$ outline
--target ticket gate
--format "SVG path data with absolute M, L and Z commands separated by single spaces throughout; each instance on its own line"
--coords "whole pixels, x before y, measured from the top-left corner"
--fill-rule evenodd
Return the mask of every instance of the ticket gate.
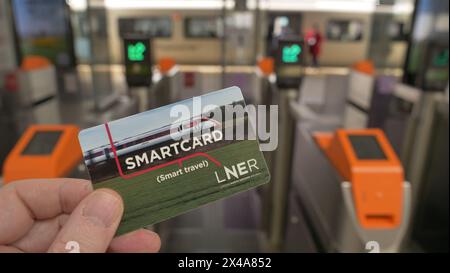
M 316 131 L 333 131 L 342 126 L 348 94 L 345 76 L 328 77 L 325 86 L 337 86 L 343 91 L 336 94 L 340 98 L 336 101 L 325 101 L 325 105 L 316 109 L 301 104 L 302 94 L 296 98 L 295 90 L 286 90 L 278 92 L 278 100 L 274 101 L 280 105 L 279 146 L 275 154 L 275 167 L 272 175 L 273 189 L 271 199 L 273 207 L 270 222 L 270 246 L 272 251 L 305 252 L 363 252 L 367 242 L 374 241 L 381 251 L 398 251 L 408 223 L 411 197 L 409 183 L 402 183 L 402 213 L 400 225 L 394 228 L 375 229 L 364 227 L 358 222 L 357 211 L 353 203 L 353 188 L 351 183 L 342 183 L 344 181 L 326 157 L 312 135 Z M 369 216 L 370 219 L 385 219 L 387 223 L 392 220 L 390 216 L 374 214 Z M 293 162 L 291 166 L 282 166 L 284 162 Z M 299 159 L 303 159 L 304 167 L 299 166 Z M 307 179 L 298 179 L 308 173 Z M 316 182 L 320 179 L 330 182 Z M 324 172 L 323 164 L 328 166 Z M 341 219 L 336 224 L 337 218 Z
M 290 175 L 290 165 L 285 162 L 291 162 L 292 156 L 292 144 L 294 140 L 294 130 L 295 122 L 290 110 L 290 103 L 298 99 L 299 95 L 299 87 L 303 78 L 303 41 L 300 39 L 279 39 L 275 63 L 276 84 L 270 95 L 271 104 L 278 105 L 279 112 L 278 113 L 279 120 L 278 147 L 271 157 L 272 182 L 270 186 L 270 193 L 266 198 L 265 203 L 269 203 L 268 221 L 266 230 L 267 234 L 267 248 L 269 251 L 278 252 L 282 250 L 286 225 L 286 216 Z
M 301 82 L 303 70 L 302 66 L 305 52 L 303 40 L 298 38 L 285 38 L 278 40 L 278 44 L 276 56 L 276 65 L 277 85 L 282 88 L 297 88 Z
M 88 178 L 87 172 L 85 170 L 81 150 L 78 143 L 78 137 L 79 127 L 72 125 L 32 125 L 26 130 L 7 157 L 3 166 L 3 183 L 7 184 L 18 180 L 36 178 L 52 178 L 65 177 Z
M 412 185 L 413 211 L 411 226 L 408 234 L 409 244 L 416 247 L 412 250 L 431 252 L 448 252 L 449 202 L 449 172 L 448 168 L 449 156 L 449 135 L 449 116 L 448 112 L 449 106 L 448 96 L 441 93 L 426 92 L 421 96 L 420 105 L 413 113 L 408 129 L 411 136 L 405 146 L 403 153 L 403 160 L 406 166 L 405 172 Z
M 179 66 L 177 66 L 174 60 L 170 58 L 163 58 L 158 61 L 157 71 L 155 71 L 153 79 L 153 84 L 148 91 L 148 95 L 146 99 L 147 103 L 147 109 L 152 109 L 160 107 L 171 103 L 178 100 L 180 96 L 181 90 L 181 74 Z
M 142 86 L 150 86 L 152 82 L 152 55 L 150 38 L 141 36 L 129 35 L 123 38 L 124 59 L 126 80 L 129 87 Z
M 152 83 L 148 85 L 140 84 L 142 85 L 129 85 L 129 94 L 132 99 L 137 99 L 137 106 L 138 112 L 140 112 L 160 107 L 182 99 L 182 74 L 179 67 L 172 58 L 161 58 L 158 62 L 156 66 L 152 69 L 152 73 L 149 75 L 145 74 Z M 142 78 L 144 75 L 140 75 Z
M 333 130 L 343 126 L 344 120 L 345 107 L 347 103 L 348 89 L 348 75 L 327 75 L 323 76 L 305 76 L 300 88 L 301 97 L 300 95 L 297 100 L 290 103 L 292 112 L 296 119 L 304 122 L 313 124 L 317 129 L 324 130 Z
M 410 232 L 410 241 L 424 252 L 441 252 L 448 253 L 449 247 L 449 236 L 448 232 L 449 228 L 449 171 L 448 167 L 449 157 L 449 101 L 441 95 L 434 94 L 432 102 L 425 105 L 425 108 L 429 108 L 430 114 L 425 118 L 430 119 L 427 131 L 422 133 L 417 143 L 412 143 L 417 148 L 411 151 L 413 157 L 419 156 L 419 152 L 423 158 L 422 165 L 413 165 L 419 163 L 417 160 L 411 162 L 410 171 L 419 171 L 415 174 L 420 176 L 414 179 L 417 184 L 411 184 L 418 189 L 415 192 L 414 212 Z M 421 130 L 425 129 L 422 124 L 417 130 Z M 423 143 L 425 135 L 429 141 Z M 422 149 L 422 147 L 425 143 L 427 149 Z M 411 168 L 418 168 L 418 170 Z
M 344 128 L 380 128 L 385 132 L 391 144 L 404 163 L 405 154 L 411 149 L 409 142 L 414 134 L 411 127 L 411 119 L 415 112 L 419 110 L 422 90 L 397 82 L 395 77 L 387 75 L 380 75 L 373 78 L 368 75 L 357 74 L 357 72 L 352 72 L 352 76 L 350 80 L 350 88 L 344 116 Z M 359 100 L 359 103 L 354 102 Z
M 414 137 L 413 117 L 420 108 L 421 90 L 401 83 L 396 83 L 391 94 L 385 95 L 384 101 L 385 105 L 379 110 L 383 112 L 379 114 L 377 119 L 371 119 L 372 127 L 376 127 L 382 129 L 385 133 L 390 142 L 402 161 L 406 174 L 407 164 L 407 158 L 410 156 L 409 153 L 413 147 L 411 146 L 411 142 Z M 406 178 L 411 182 L 408 177 Z
M 339 127 L 352 128 L 366 128 L 374 123 L 384 112 L 379 112 L 380 108 L 387 108 L 386 97 L 393 93 L 393 91 L 396 81 L 395 77 L 382 75 L 377 77 L 352 69 L 348 75 L 307 76 L 303 81 L 301 88 L 302 95 L 297 103 L 299 107 L 298 110 L 303 113 L 303 117 L 314 122 L 318 117 L 323 125 L 327 125 L 331 130 Z
M 260 187 L 244 192 L 223 200 L 218 201 L 187 213 L 162 222 L 153 227 L 160 235 L 163 242 L 161 252 L 236 252 L 262 252 L 267 250 L 267 233 L 270 228 L 269 215 L 271 211 L 270 198 L 271 200 L 272 182 Z M 273 68 L 267 69 L 266 65 L 256 67 L 253 81 L 255 85 L 254 94 L 248 93 L 244 95 L 256 102 L 267 105 L 273 104 L 269 99 L 277 93 L 274 79 Z M 264 155 L 271 170 L 271 158 L 274 154 L 267 151 Z
M 409 135 L 413 135 L 410 120 L 414 113 L 418 111 L 422 90 L 397 82 L 395 77 L 388 75 L 380 75 L 376 77 L 352 70 L 349 75 L 334 75 L 305 77 L 301 87 L 301 95 L 298 101 L 291 101 L 291 109 L 296 119 L 310 124 L 319 130 L 334 130 L 341 127 L 350 129 L 375 128 L 380 128 L 384 130 L 390 142 L 403 162 L 405 157 L 404 153 L 408 151 Z
M 301 211 L 304 215 L 313 242 L 311 248 L 319 251 L 330 252 L 365 252 L 370 250 L 384 252 L 395 252 L 399 251 L 409 221 L 411 197 L 409 182 L 404 182 L 403 175 L 403 169 L 394 151 L 381 131 L 372 129 L 366 130 L 338 130 L 334 133 L 314 133 L 310 127 L 298 124 L 296 131 L 296 141 L 293 160 L 291 197 L 290 214 L 294 210 Z M 291 250 L 295 250 L 295 244 L 302 244 L 289 233 L 296 232 L 297 225 L 290 219 L 287 224 L 287 235 L 290 239 L 285 247 Z
M 276 81 L 276 77 L 274 71 L 274 59 L 270 57 L 260 59 L 255 70 L 254 83 L 255 89 L 252 97 L 255 104 L 260 105 L 264 105 L 266 108 L 266 128 L 270 128 L 274 126 L 270 116 L 271 108 L 279 98 L 278 93 L 278 89 Z M 272 227 L 273 201 L 273 194 L 275 185 L 271 182 L 264 185 L 258 188 L 259 195 L 261 203 L 261 228 L 263 231 L 264 237 L 262 238 L 264 249 L 270 249 L 270 238 Z M 263 151 L 264 156 L 269 170 L 272 175 L 271 181 L 273 181 L 273 177 L 276 158 L 275 159 L 276 151 Z

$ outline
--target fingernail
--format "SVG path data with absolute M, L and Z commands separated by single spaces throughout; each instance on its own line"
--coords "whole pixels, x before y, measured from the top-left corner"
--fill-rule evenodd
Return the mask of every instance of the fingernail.
M 83 210 L 83 216 L 88 218 L 95 224 L 106 228 L 112 225 L 113 222 L 120 216 L 122 209 L 122 201 L 118 197 L 107 191 L 100 190 L 94 192 L 89 198 L 86 205 Z

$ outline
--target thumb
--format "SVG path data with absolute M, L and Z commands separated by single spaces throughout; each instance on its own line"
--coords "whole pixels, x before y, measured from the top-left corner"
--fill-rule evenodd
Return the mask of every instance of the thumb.
M 54 240 L 48 251 L 51 252 L 70 252 L 67 246 L 76 244 L 76 252 L 101 252 L 106 252 L 120 222 L 123 212 L 123 203 L 121 197 L 114 191 L 107 189 L 101 189 L 93 192 L 80 202 Z

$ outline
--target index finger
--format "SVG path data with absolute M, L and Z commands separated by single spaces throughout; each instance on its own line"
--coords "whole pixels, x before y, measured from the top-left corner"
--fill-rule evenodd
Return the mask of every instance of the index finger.
M 26 234 L 33 224 L 35 220 L 40 220 L 52 218 L 63 213 L 70 214 L 78 203 L 92 191 L 92 185 L 88 180 L 61 178 L 63 179 L 37 179 L 18 181 L 7 185 L 0 190 L 0 244 L 9 244 L 14 242 Z

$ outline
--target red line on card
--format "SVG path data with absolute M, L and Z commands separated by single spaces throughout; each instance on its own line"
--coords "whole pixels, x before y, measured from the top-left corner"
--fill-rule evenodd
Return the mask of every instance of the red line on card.
M 191 158 L 201 156 L 205 157 L 215 164 L 220 167 L 222 164 L 217 160 L 213 157 L 207 154 L 202 152 L 198 152 L 181 158 L 152 167 L 129 174 L 124 174 L 120 164 L 115 146 L 114 146 L 112 137 L 108 123 L 104 123 L 107 134 L 114 156 L 117 168 L 121 177 L 125 179 L 129 179 L 149 172 L 153 170 L 159 169 L 176 163 L 181 167 L 183 161 Z

